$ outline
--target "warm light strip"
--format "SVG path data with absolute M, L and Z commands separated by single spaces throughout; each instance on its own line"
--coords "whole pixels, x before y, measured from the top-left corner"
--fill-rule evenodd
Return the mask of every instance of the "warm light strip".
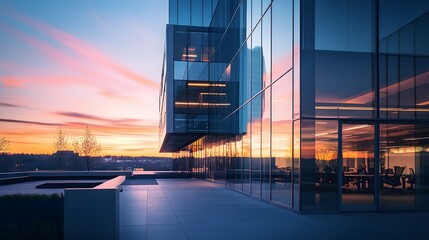
M 344 131 L 348 131 L 358 129 L 369 127 L 371 125 L 359 125 L 357 126 L 352 127 L 344 129 L 342 130 Z
M 343 133 L 344 131 L 348 131 L 364 128 L 369 126 L 371 125 L 360 125 L 352 127 L 344 129 L 343 128 Z M 332 131 L 323 133 L 315 134 L 315 136 L 322 136 L 331 134 L 335 134 L 339 132 L 337 131 Z
M 202 83 L 188 83 L 188 86 L 192 86 L 205 87 L 213 86 L 216 87 L 224 87 L 227 85 L 225 84 L 218 84 Z
M 188 57 L 195 58 L 198 56 L 195 54 L 187 54 L 189 55 L 183 54 L 182 57 Z
M 374 110 L 374 108 L 372 107 L 349 107 L 331 106 L 316 106 L 316 109 L 321 110 Z M 381 111 L 389 111 L 408 112 L 429 112 L 429 109 L 425 109 L 409 108 L 380 108 Z
M 332 106 L 316 106 L 316 109 L 321 110 L 374 110 L 374 108 L 372 107 L 348 107 Z
M 182 106 L 230 106 L 230 103 L 207 103 L 201 102 L 203 103 L 193 102 L 176 102 L 175 105 Z
M 329 132 L 321 133 L 314 135 L 317 136 L 322 136 L 332 134 L 339 133 L 336 131 L 333 131 Z
M 418 103 L 417 106 L 422 106 L 429 105 L 429 101 L 424 101 L 426 102 Z
M 317 136 L 322 136 L 327 135 L 330 133 L 328 132 L 324 132 L 326 133 L 321 133 L 314 135 Z
M 419 138 L 409 138 L 403 139 L 406 141 L 420 140 L 429 139 L 429 137 L 421 137 Z
M 225 93 L 214 93 L 202 92 L 199 94 L 204 95 L 219 95 L 224 96 L 227 94 Z
M 391 111 L 408 112 L 429 112 L 429 109 L 425 109 L 409 108 L 380 108 L 381 111 Z

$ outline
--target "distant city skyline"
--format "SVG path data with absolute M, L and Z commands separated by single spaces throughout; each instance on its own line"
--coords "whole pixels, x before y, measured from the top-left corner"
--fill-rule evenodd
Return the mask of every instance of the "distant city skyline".
M 128 155 L 132 156 L 147 155 L 162 156 L 158 151 L 158 97 L 164 47 L 165 27 L 167 20 L 168 0 L 148 1 L 136 0 L 124 2 L 114 1 L 23 1 L 11 1 L 5 0 L 0 5 L 0 71 L 0 137 L 5 137 L 10 140 L 9 153 L 54 153 L 53 142 L 59 127 L 71 138 L 78 136 L 86 126 L 90 127 L 103 147 L 102 155 Z

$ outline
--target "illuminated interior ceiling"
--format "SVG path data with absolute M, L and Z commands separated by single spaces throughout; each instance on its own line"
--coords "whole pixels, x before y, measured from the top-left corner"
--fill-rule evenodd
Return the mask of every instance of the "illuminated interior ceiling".
M 417 152 L 423 149 L 429 148 L 429 124 L 426 125 L 422 124 L 417 125 L 413 124 L 380 124 L 380 144 L 381 149 L 406 148 L 412 147 Z M 342 135 L 343 141 L 353 141 L 357 146 L 369 143 L 374 141 L 374 129 L 373 125 L 365 124 L 344 124 L 342 130 Z M 317 128 L 316 126 L 317 131 L 315 135 L 319 145 L 329 142 L 338 142 L 338 130 L 336 124 L 330 125 L 325 121 L 316 121 Z
M 318 101 L 317 104 L 316 109 L 321 110 L 347 110 L 368 111 L 375 110 L 374 107 L 361 105 L 371 105 L 374 97 L 374 91 L 369 91 L 350 98 L 338 100 L 326 100 Z M 385 94 L 379 97 L 382 99 L 391 96 L 399 94 L 399 90 L 404 91 L 423 86 L 429 84 L 429 72 L 425 72 L 423 73 L 409 78 L 382 88 L 380 88 L 380 92 Z M 380 107 L 380 111 L 387 111 L 410 112 L 429 112 L 429 108 L 410 108 Z M 429 101 L 423 101 L 415 104 L 420 107 L 429 106 Z M 335 105 L 335 102 L 338 102 L 342 105 Z
M 234 97 L 234 95 L 230 93 L 235 85 L 226 82 L 194 81 L 188 80 L 190 81 L 181 81 L 182 83 L 176 87 L 173 103 L 175 111 L 173 116 L 174 118 L 174 124 L 180 123 L 183 127 L 179 130 L 174 129 L 172 132 L 167 132 L 163 140 L 161 148 L 161 152 L 175 152 L 190 144 L 208 133 L 208 129 L 209 113 L 210 112 L 210 120 L 213 120 L 217 115 L 223 115 L 223 110 L 228 108 L 232 105 L 230 97 Z M 210 109 L 216 109 L 215 111 L 209 112 Z
M 206 107 L 213 106 L 229 106 L 232 104 L 228 103 L 217 103 L 201 102 L 175 102 L 175 105 L 178 106 L 208 106 Z
M 182 61 L 195 61 L 197 59 L 198 55 L 196 53 L 196 48 L 194 47 L 184 47 L 182 55 Z
M 225 103 L 227 94 L 226 95 L 225 89 L 227 85 L 226 83 L 221 83 L 215 82 L 217 83 L 203 82 L 187 82 L 188 89 L 183 89 L 183 94 L 187 96 L 181 99 L 186 99 L 186 101 L 175 101 L 175 107 L 204 107 L 229 106 L 232 104 L 226 101 Z M 207 97 L 212 97 L 208 100 Z M 177 94 L 182 94 L 181 92 Z

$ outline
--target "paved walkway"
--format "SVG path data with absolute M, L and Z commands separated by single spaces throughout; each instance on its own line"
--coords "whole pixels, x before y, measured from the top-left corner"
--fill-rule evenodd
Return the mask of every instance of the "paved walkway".
M 240 239 L 253 240 L 262 239 L 266 240 L 285 239 L 360 239 L 429 239 L 429 213 L 353 213 L 331 214 L 299 214 L 263 202 L 212 183 L 189 179 L 157 179 L 158 185 L 144 185 L 146 180 L 133 180 L 133 185 L 123 185 L 124 190 L 120 195 L 120 239 L 129 239 L 156 240 L 160 239 L 177 240 L 185 239 L 196 240 L 236 240 Z

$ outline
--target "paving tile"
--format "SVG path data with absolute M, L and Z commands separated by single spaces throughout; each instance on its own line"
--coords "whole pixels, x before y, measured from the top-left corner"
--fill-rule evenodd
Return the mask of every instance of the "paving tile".
M 171 211 L 159 212 L 150 212 L 148 215 L 148 224 L 177 224 L 179 223 L 177 218 L 173 211 L 169 210 Z
M 179 240 L 188 240 L 187 236 L 183 230 L 181 225 L 179 224 L 157 224 L 155 225 L 147 225 L 147 240 L 172 240 L 170 239 Z
M 156 239 L 228 240 L 287 239 L 346 239 L 350 240 L 375 239 L 384 239 L 389 229 L 404 229 L 404 219 L 413 219 L 412 224 L 406 224 L 407 231 L 401 231 L 389 236 L 389 240 L 395 239 L 402 240 L 408 237 L 407 232 L 412 232 L 414 236 L 427 236 L 427 221 L 429 213 L 385 213 L 321 214 L 298 214 L 289 210 L 277 207 L 255 198 L 228 189 L 217 184 L 191 179 L 160 179 L 157 186 L 148 185 L 143 188 L 135 188 L 131 185 L 121 196 L 121 225 L 130 224 L 122 227 L 146 226 L 147 240 Z M 125 233 L 120 235 L 122 240 L 126 237 Z
M 120 229 L 120 240 L 146 240 L 146 225 L 137 225 L 133 226 L 121 226 Z
M 179 224 L 179 223 L 178 219 L 174 216 L 175 217 L 165 216 L 151 216 L 153 217 L 148 217 L 147 223 L 150 224 Z
M 148 216 L 169 216 L 174 217 L 176 216 L 174 212 L 171 208 L 167 208 L 169 209 L 164 209 L 155 211 L 152 209 L 151 208 L 148 212 Z
M 120 217 L 119 224 L 122 225 L 143 225 L 147 223 L 147 216 L 146 212 L 137 211 L 135 212 L 127 212 L 121 211 L 120 213 Z

